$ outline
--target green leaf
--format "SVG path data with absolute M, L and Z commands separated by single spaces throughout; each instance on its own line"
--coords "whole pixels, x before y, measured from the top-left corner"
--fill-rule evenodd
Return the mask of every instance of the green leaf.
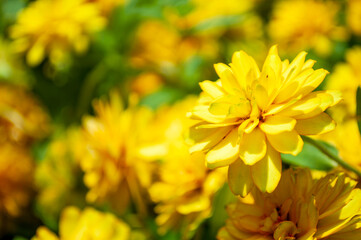
M 323 170 L 329 170 L 337 166 L 337 163 L 323 153 L 317 148 L 311 144 L 307 142 L 304 142 L 304 144 L 302 152 L 296 156 L 294 156 L 290 154 L 281 154 L 281 155 L 283 162 L 292 165 L 300 166 L 304 167 L 308 167 L 312 169 Z M 335 148 L 328 144 L 324 142 L 319 141 L 320 143 L 326 147 L 329 151 L 334 153 L 337 154 L 337 150 Z
M 164 87 L 156 92 L 146 96 L 140 101 L 140 105 L 144 105 L 149 107 L 153 109 L 157 109 L 159 106 L 171 104 L 180 99 L 186 94 L 182 91 L 175 88 L 168 87 Z
M 361 135 L 361 88 L 359 87 L 357 88 L 356 99 L 357 106 L 356 108 L 356 112 L 358 127 L 360 133 Z

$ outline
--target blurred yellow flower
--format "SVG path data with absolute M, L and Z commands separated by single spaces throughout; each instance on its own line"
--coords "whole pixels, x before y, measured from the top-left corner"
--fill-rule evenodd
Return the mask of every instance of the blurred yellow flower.
M 15 142 L 22 145 L 28 145 L 33 139 L 40 139 L 46 136 L 49 131 L 49 116 L 44 111 L 37 100 L 28 92 L 23 88 L 0 83 L 0 142 L 8 141 Z
M 163 80 L 161 76 L 155 73 L 151 72 L 146 72 L 140 74 L 131 81 L 131 92 L 133 92 L 139 94 L 140 96 L 144 96 L 152 93 L 158 90 L 163 84 Z
M 173 159 L 169 156 L 165 163 L 160 168 L 160 180 L 152 185 L 149 191 L 153 201 L 157 203 L 155 210 L 158 215 L 156 219 L 157 224 L 160 226 L 159 231 L 164 234 L 170 228 L 180 228 L 183 234 L 188 234 L 188 231 L 194 231 L 203 220 L 211 216 L 212 209 L 212 201 L 215 194 L 225 183 L 226 177 L 225 169 L 207 170 L 204 164 L 204 153 L 197 153 L 190 155 L 186 150 L 173 154 Z
M 204 164 L 204 153 L 198 153 L 189 155 L 189 147 L 185 143 L 185 134 L 192 121 L 186 117 L 186 112 L 191 109 L 195 102 L 196 98 L 188 98 L 170 107 L 164 107 L 158 111 L 157 123 L 161 128 L 158 133 L 164 141 L 163 145 L 166 150 L 163 158 L 163 162 L 159 168 L 159 180 L 152 185 L 149 190 L 151 198 L 156 204 L 155 211 L 158 215 L 156 221 L 159 226 L 159 232 L 164 233 L 171 228 L 174 229 L 181 229 L 183 235 L 185 236 L 196 229 L 203 220 L 211 215 L 213 198 L 216 192 L 222 187 L 226 180 L 226 169 L 208 170 Z
M 275 4 L 273 13 L 269 25 L 269 34 L 274 43 L 280 44 L 280 49 L 290 51 L 297 52 L 304 49 L 314 49 L 318 53 L 322 55 L 328 55 L 332 49 L 332 40 L 337 39 L 342 39 L 346 38 L 346 34 L 344 30 L 337 27 L 336 17 L 339 7 L 334 1 L 304 0 L 294 0 L 290 1 L 280 1 Z
M 79 128 L 68 128 L 67 131 L 62 133 L 51 142 L 47 148 L 45 156 L 37 166 L 35 173 L 35 185 L 38 191 L 38 194 L 36 199 L 37 211 L 39 212 L 50 221 L 56 222 L 59 217 L 61 210 L 67 205 L 72 204 L 72 205 L 85 203 L 84 202 L 85 191 L 82 191 L 81 185 L 78 180 L 78 176 L 81 176 L 81 171 L 78 165 L 79 160 L 86 151 L 84 142 L 84 138 Z
M 347 16 L 347 23 L 353 33 L 359 36 L 361 35 L 361 1 L 359 0 L 348 0 L 347 3 L 346 18 Z
M 86 116 L 83 120 L 83 125 L 87 150 L 80 159 L 80 164 L 82 169 L 85 173 L 84 182 L 89 189 L 86 199 L 90 202 L 109 200 L 112 203 L 114 208 L 120 211 L 126 207 L 131 196 L 142 212 L 142 206 L 145 200 L 143 194 L 144 188 L 150 185 L 152 174 L 151 156 L 145 156 L 141 154 L 141 149 L 148 136 L 152 134 L 151 127 L 149 124 L 153 116 L 153 112 L 144 107 L 137 108 L 133 107 L 124 110 L 120 96 L 113 92 L 110 97 L 110 101 L 96 100 L 93 105 L 96 116 Z
M 222 240 L 251 239 L 269 240 L 273 239 L 284 240 L 288 239 L 311 240 L 319 240 L 324 239 L 335 240 L 360 239 L 361 235 L 361 189 L 355 188 L 356 182 L 346 177 L 344 173 L 334 174 L 329 174 L 317 180 L 312 179 L 310 171 L 305 169 L 299 169 L 297 170 L 287 170 L 283 174 L 279 185 L 273 193 L 262 193 L 258 189 L 254 189 L 251 194 L 245 198 L 241 198 L 235 203 L 228 205 L 227 209 L 229 216 L 225 226 L 218 232 L 217 239 Z
M 356 47 L 349 49 L 346 53 L 346 63 L 338 63 L 335 67 L 333 72 L 328 79 L 326 87 L 330 89 L 336 89 L 341 91 L 344 99 L 341 104 L 336 107 L 332 109 L 333 116 L 338 122 L 342 122 L 346 118 L 355 116 L 356 112 L 356 94 L 357 88 L 361 83 L 361 71 L 360 67 L 361 55 L 361 47 Z
M 153 20 L 151 21 L 147 21 L 142 24 L 137 31 L 136 39 L 132 61 L 134 66 L 141 67 L 145 65 L 154 65 L 160 68 L 160 70 L 167 72 L 172 70 L 178 64 L 197 54 L 208 57 L 214 57 L 218 51 L 218 44 L 214 40 L 200 37 L 189 36 L 183 37 L 178 30 L 160 21 Z
M 202 90 L 198 103 L 188 115 L 199 122 L 190 129 L 190 139 L 194 144 L 191 148 L 191 152 L 202 151 L 206 153 L 206 162 L 208 167 L 215 168 L 229 165 L 229 183 L 233 192 L 245 196 L 253 188 L 254 184 L 263 192 L 272 192 L 276 187 L 281 176 L 282 167 L 280 153 L 297 155 L 302 149 L 303 141 L 300 135 L 315 135 L 327 132 L 335 128 L 335 124 L 331 117 L 323 111 L 339 102 L 341 98 L 339 92 L 329 90 L 312 92 L 325 78 L 327 71 L 323 69 L 313 70 L 314 60 L 305 60 L 306 52 L 301 52 L 290 64 L 288 60 L 281 61 L 278 55 L 277 47 L 273 46 L 270 50 L 261 72 L 253 59 L 242 51 L 234 53 L 230 67 L 222 63 L 216 64 L 215 69 L 220 78 L 217 82 L 205 81 L 200 83 Z
M 59 225 L 59 237 L 57 236 L 45 227 L 40 227 L 37 229 L 36 236 L 33 237 L 32 240 L 103 240 L 129 240 L 131 231 L 128 225 L 122 221 L 118 219 L 113 215 L 109 213 L 103 213 L 91 208 L 87 208 L 81 212 L 78 208 L 72 207 L 67 207 L 62 214 Z
M 8 215 L 14 217 L 21 215 L 25 207 L 29 204 L 32 193 L 32 186 L 34 165 L 29 151 L 24 148 L 8 143 L 1 143 L 0 148 L 0 213 L 4 216 Z
M 44 59 L 46 55 L 49 55 L 50 60 L 53 64 L 57 64 L 63 62 L 71 50 L 74 50 L 78 53 L 82 53 L 87 49 L 89 42 L 90 34 L 100 30 L 106 25 L 106 20 L 101 14 L 96 4 L 89 3 L 85 0 L 38 0 L 29 4 L 18 16 L 17 22 L 10 30 L 10 35 L 14 40 L 13 45 L 16 52 L 26 52 L 26 59 L 28 64 L 32 66 L 38 65 Z

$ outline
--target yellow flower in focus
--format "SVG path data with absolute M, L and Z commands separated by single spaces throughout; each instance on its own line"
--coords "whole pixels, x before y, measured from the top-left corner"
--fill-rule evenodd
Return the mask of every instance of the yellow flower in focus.
M 341 104 L 334 108 L 332 112 L 333 117 L 335 117 L 338 122 L 342 122 L 346 118 L 355 116 L 356 112 L 356 95 L 357 87 L 361 85 L 361 70 L 359 66 L 361 59 L 361 47 L 354 47 L 346 52 L 346 63 L 340 63 L 336 65 L 335 69 L 326 83 L 327 83 L 327 88 L 341 90 L 344 100 Z
M 152 134 L 149 123 L 154 114 L 147 108 L 137 108 L 133 107 L 126 109 L 123 108 L 121 99 L 118 94 L 112 93 L 110 97 L 110 101 L 96 100 L 93 105 L 96 115 L 95 117 L 88 116 L 83 119 L 83 126 L 87 150 L 80 159 L 80 164 L 82 169 L 85 173 L 84 182 L 89 189 L 86 199 L 90 202 L 101 202 L 107 200 L 114 204 L 114 207 L 120 211 L 126 207 L 129 202 L 131 196 L 133 200 L 141 209 L 144 199 L 142 195 L 144 188 L 150 185 L 152 174 L 152 170 L 151 159 L 147 159 L 141 153 L 141 149 L 148 136 Z
M 348 0 L 347 3 L 346 18 L 347 16 L 347 23 L 353 33 L 359 36 L 361 35 L 361 1 L 359 0 Z
M 188 98 L 170 107 L 164 107 L 158 111 L 157 125 L 162 128 L 157 132 L 161 137 L 159 138 L 164 140 L 163 145 L 166 150 L 161 164 L 159 168 L 159 180 L 152 185 L 149 190 L 151 198 L 156 204 L 155 211 L 158 215 L 156 221 L 159 226 L 159 232 L 163 234 L 170 229 L 181 229 L 182 234 L 187 235 L 191 231 L 195 230 L 204 219 L 210 217 L 212 210 L 212 201 L 215 194 L 223 185 L 226 180 L 226 169 L 208 170 L 204 164 L 204 153 L 198 153 L 189 155 L 189 147 L 185 143 L 185 137 L 186 131 L 190 126 L 193 121 L 186 118 L 186 113 L 195 103 L 196 98 Z
M 106 23 L 106 19 L 101 15 L 99 10 L 95 4 L 82 0 L 38 0 L 32 3 L 19 14 L 16 24 L 11 28 L 10 35 L 14 40 L 13 44 L 16 52 L 26 52 L 26 59 L 28 64 L 32 66 L 38 65 L 48 55 L 53 64 L 57 64 L 63 62 L 66 58 L 70 51 L 74 50 L 78 53 L 84 52 L 87 48 L 89 44 L 89 35 L 102 29 Z
M 289 239 L 310 240 L 319 240 L 323 239 L 334 240 L 343 240 L 360 239 L 361 235 L 361 189 L 355 188 L 356 182 L 346 177 L 344 173 L 334 174 L 329 174 L 319 179 L 313 180 L 310 171 L 305 169 L 299 169 L 297 170 L 288 170 L 283 173 L 280 183 L 273 193 L 263 193 L 255 188 L 250 195 L 245 198 L 241 198 L 235 203 L 228 205 L 227 209 L 229 217 L 224 227 L 219 230 L 217 238 L 221 240 L 254 239 L 270 240 L 274 239 L 283 240 Z
M 308 0 L 294 0 L 292 1 L 279 1 L 276 5 L 271 19 L 269 25 L 269 34 L 273 42 L 280 44 L 280 48 L 283 50 L 297 52 L 303 49 L 313 49 L 321 55 L 328 55 L 332 48 L 332 40 L 346 38 L 345 34 L 342 29 L 336 27 L 336 15 L 339 8 L 336 2 L 330 1 Z
M 37 100 L 31 94 L 21 87 L 17 87 L 5 84 L 0 84 L 0 142 L 11 141 L 23 145 L 28 145 L 33 139 L 40 139 L 46 136 L 49 131 L 49 116 L 44 111 Z
M 188 59 L 195 54 L 213 58 L 217 53 L 218 49 L 218 45 L 216 41 L 207 39 L 207 38 L 189 36 L 183 37 L 178 30 L 171 27 L 160 21 L 153 20 L 151 21 L 147 21 L 142 24 L 137 31 L 136 39 L 132 61 L 135 66 L 140 67 L 150 64 L 160 68 L 164 72 L 170 71 L 177 66 L 176 65 Z
M 82 211 L 74 207 L 67 207 L 62 214 L 59 225 L 59 237 L 57 236 L 45 227 L 38 227 L 36 234 L 31 240 L 105 240 L 129 240 L 131 232 L 129 226 L 125 223 L 109 213 L 103 213 L 91 208 L 87 208 Z
M 8 143 L 1 143 L 0 148 L 0 213 L 4 216 L 8 215 L 14 217 L 21 215 L 25 207 L 27 207 L 30 202 L 32 190 L 33 171 L 34 169 L 33 162 L 29 151 L 18 146 Z M 5 219 L 3 224 L 7 221 Z
M 233 193 L 245 196 L 256 185 L 262 192 L 272 192 L 276 187 L 281 176 L 282 167 L 280 153 L 297 155 L 302 149 L 303 141 L 300 135 L 315 135 L 331 131 L 336 126 L 331 117 L 323 111 L 339 102 L 341 98 L 339 92 L 333 91 L 322 91 L 312 92 L 325 78 L 327 71 L 323 69 L 313 70 L 314 60 L 305 60 L 306 52 L 301 52 L 290 64 L 288 60 L 281 61 L 278 55 L 277 47 L 273 46 L 270 50 L 261 72 L 252 57 L 241 51 L 234 53 L 230 67 L 221 63 L 215 65 L 216 72 L 220 78 L 217 82 L 205 81 L 200 83 L 202 90 L 198 103 L 189 114 L 191 118 L 197 119 L 198 123 L 190 129 L 190 139 L 195 144 L 190 148 L 191 152 L 202 151 L 206 153 L 206 162 L 208 167 L 213 168 L 225 166 L 229 166 L 229 183 Z
M 84 138 L 80 129 L 74 128 L 69 128 L 68 130 L 55 138 L 48 146 L 45 156 L 37 166 L 35 173 L 35 182 L 38 192 L 37 199 L 36 197 L 37 211 L 39 212 L 49 220 L 50 218 L 55 223 L 59 217 L 61 211 L 66 205 L 73 204 L 83 204 L 85 200 L 83 200 L 85 193 L 81 187 L 81 184 L 78 180 L 78 176 L 81 176 L 81 170 L 77 163 L 86 151 L 84 142 Z

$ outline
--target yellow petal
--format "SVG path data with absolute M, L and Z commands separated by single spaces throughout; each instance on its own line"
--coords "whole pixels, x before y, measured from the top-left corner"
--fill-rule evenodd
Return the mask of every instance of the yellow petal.
M 214 82 L 207 80 L 200 83 L 199 83 L 202 90 L 208 94 L 215 99 L 216 98 L 218 98 L 224 96 L 225 94 L 224 92 L 218 84 Z
M 314 117 L 307 119 L 303 119 L 297 120 L 297 125 L 296 123 L 295 129 L 299 134 L 304 135 L 313 135 L 322 134 L 333 130 L 336 126 L 336 124 L 334 120 L 327 114 L 322 112 L 322 113 Z
M 248 76 L 250 72 L 254 77 L 254 79 L 258 78 L 260 74 L 260 72 L 258 67 L 254 59 L 248 55 L 243 51 L 238 51 L 233 54 L 232 59 L 232 66 L 231 64 L 232 69 L 236 76 L 236 78 L 239 84 L 243 90 L 245 90 L 250 79 L 247 79 L 247 75 Z M 252 78 L 251 81 L 253 80 Z
M 311 76 L 308 77 L 303 84 L 302 87 L 297 94 L 305 96 L 306 95 L 311 92 L 319 86 L 325 78 L 325 77 L 328 73 L 328 71 L 324 69 L 318 69 L 314 71 Z
M 218 123 L 222 122 L 226 119 L 226 115 L 215 115 L 209 112 L 209 106 L 203 105 L 198 105 L 193 108 L 191 115 L 192 118 L 201 119 L 211 123 Z
M 241 140 L 239 150 L 239 154 L 240 158 L 244 161 L 244 163 L 248 165 L 252 165 L 263 158 L 266 153 L 266 139 L 264 134 L 257 126 L 252 132 L 248 133 L 244 133 L 244 134 Z
M 295 117 L 311 113 L 312 112 L 316 109 L 320 107 L 319 106 L 321 103 L 321 99 L 316 96 L 312 95 L 304 98 L 281 110 L 277 114 L 291 117 Z
M 230 67 L 222 63 L 219 63 L 214 65 L 216 71 L 220 79 L 222 86 L 226 92 L 231 94 L 235 93 L 236 90 L 235 89 L 239 88 L 239 86 L 236 80 Z
M 292 78 L 301 71 L 307 54 L 307 53 L 303 51 L 301 52 L 300 52 L 288 66 L 287 68 L 283 73 L 283 75 L 284 79 L 288 79 L 287 80 Z
M 254 91 L 254 96 L 257 104 L 260 109 L 264 110 L 268 107 L 269 103 L 268 94 L 267 90 L 261 85 L 257 85 Z
M 289 100 L 292 98 L 294 98 L 299 89 L 303 86 L 302 85 L 306 78 L 307 78 L 315 71 L 312 69 L 306 69 L 301 72 L 301 73 L 291 80 L 290 80 L 283 86 L 281 91 L 278 94 L 274 101 L 276 103 L 281 103 Z
M 267 138 L 271 145 L 279 152 L 288 154 L 297 155 L 302 150 L 303 146 L 303 140 L 295 130 L 291 130 L 293 131 L 278 133 L 280 134 L 267 134 Z
M 191 127 L 189 133 L 188 132 L 189 135 L 187 139 L 188 144 L 192 145 L 190 148 L 190 153 L 206 150 L 214 146 L 222 140 L 224 136 L 225 136 L 231 131 L 232 127 L 225 127 L 209 129 L 202 129 L 196 128 L 200 125 L 198 124 Z
M 212 149 L 206 154 L 206 159 L 207 167 L 212 168 L 220 167 L 229 165 L 233 162 L 238 158 L 239 149 L 238 140 L 238 132 L 237 128 L 234 128 L 227 136 Z
M 241 197 L 245 197 L 252 189 L 254 184 L 252 179 L 250 166 L 245 165 L 242 160 L 239 159 L 234 162 L 229 166 L 228 173 L 228 180 L 229 186 L 232 192 L 236 195 L 240 195 Z
M 31 66 L 35 66 L 39 64 L 44 58 L 45 56 L 45 52 L 44 45 L 41 43 L 37 43 L 30 49 L 26 56 L 27 63 Z
M 278 224 L 276 229 L 275 230 L 273 235 L 274 239 L 288 239 L 285 237 L 294 236 L 295 236 L 298 230 L 297 229 L 296 225 L 291 221 L 284 221 L 279 224 Z
M 260 123 L 260 129 L 267 134 L 277 134 L 286 131 L 292 131 L 294 128 L 296 124 L 296 120 L 292 118 L 284 116 L 279 115 L 275 115 L 266 118 L 265 121 Z
M 263 158 L 251 167 L 252 178 L 256 186 L 263 192 L 267 192 L 272 193 L 280 181 L 282 169 L 282 163 L 280 153 L 275 150 L 270 144 L 267 144 L 267 152 Z

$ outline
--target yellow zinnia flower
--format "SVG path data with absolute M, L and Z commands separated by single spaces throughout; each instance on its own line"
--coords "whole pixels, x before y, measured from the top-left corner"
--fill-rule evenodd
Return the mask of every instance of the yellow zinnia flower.
M 289 51 L 297 52 L 303 49 L 308 49 L 313 48 L 320 54 L 325 55 L 329 54 L 332 48 L 332 44 L 331 39 L 342 39 L 346 37 L 344 32 L 336 26 L 336 16 L 339 7 L 337 6 L 336 2 L 330 1 L 308 0 L 294 0 L 290 1 L 280 1 L 276 3 L 272 17 L 269 24 L 269 35 L 274 42 L 280 44 L 280 48 Z
M 25 207 L 29 204 L 31 197 L 34 164 L 29 151 L 19 146 L 8 143 L 2 143 L 0 147 L 0 213 L 3 217 L 8 216 L 15 217 L 21 215 Z M 6 219 L 5 221 L 0 224 L 6 224 Z
M 145 187 L 150 185 L 152 173 L 151 156 L 148 160 L 142 153 L 141 149 L 147 142 L 148 135 L 152 135 L 150 124 L 153 114 L 148 108 L 138 108 L 132 107 L 127 109 L 123 109 L 122 102 L 118 94 L 112 93 L 110 97 L 110 101 L 96 100 L 93 105 L 96 116 L 86 116 L 83 120 L 83 126 L 85 137 L 85 143 L 87 148 L 80 160 L 81 167 L 85 173 L 84 182 L 89 189 L 86 199 L 91 202 L 109 200 L 117 210 L 121 211 L 129 202 L 131 196 L 140 209 L 145 199 L 142 195 Z
M 60 219 L 59 228 L 59 237 L 57 236 L 45 227 L 38 227 L 36 234 L 31 240 L 105 240 L 129 240 L 131 233 L 129 226 L 125 223 L 109 213 L 103 213 L 91 208 L 87 208 L 82 211 L 74 207 L 69 207 L 64 210 Z
M 273 193 L 262 193 L 258 189 L 254 189 L 250 195 L 245 198 L 241 198 L 235 203 L 228 205 L 227 209 L 229 217 L 224 227 L 219 230 L 217 238 L 220 240 L 255 239 L 264 240 L 270 240 L 274 239 L 281 240 L 291 239 L 306 240 L 319 240 L 323 239 L 332 240 L 348 240 L 361 238 L 361 189 L 355 188 L 356 182 L 345 176 L 345 173 L 333 174 L 329 174 L 313 181 L 310 171 L 305 169 L 292 170 L 290 169 L 283 173 L 280 183 Z
M 49 131 L 49 117 L 45 112 L 36 99 L 27 91 L 21 87 L 12 86 L 7 84 L 0 84 L 0 142 L 9 141 L 22 145 L 27 145 L 35 139 L 40 139 L 46 136 Z
M 159 168 L 159 180 L 152 185 L 149 190 L 151 198 L 156 204 L 155 211 L 158 215 L 156 221 L 159 226 L 159 232 L 163 233 L 170 229 L 180 229 L 185 236 L 191 231 L 195 230 L 203 220 L 211 215 L 213 198 L 216 192 L 222 187 L 226 180 L 226 176 L 225 169 L 208 170 L 204 164 L 204 153 L 198 153 L 189 155 L 189 147 L 185 143 L 185 134 L 192 121 L 186 118 L 186 113 L 194 104 L 196 98 L 188 98 L 170 107 L 164 107 L 158 111 L 157 132 L 164 141 L 164 142 L 158 146 L 163 146 L 164 151 L 163 162 Z
M 280 153 L 297 155 L 302 149 L 303 145 L 301 135 L 314 135 L 327 132 L 335 128 L 335 122 L 323 111 L 340 101 L 340 93 L 333 91 L 322 91 L 312 92 L 323 80 L 328 71 L 323 69 L 313 70 L 314 60 L 305 61 L 306 53 L 302 51 L 290 64 L 288 60 L 281 61 L 277 52 L 277 47 L 273 46 L 270 50 L 261 72 L 252 57 L 241 51 L 234 53 L 230 67 L 221 63 L 215 65 L 216 71 L 220 78 L 217 82 L 205 81 L 200 83 L 202 90 L 198 103 L 190 113 L 191 118 L 198 119 L 198 123 L 190 129 L 190 139 L 195 143 L 191 148 L 192 152 L 201 151 L 205 152 L 207 166 L 211 168 L 229 166 L 229 183 L 234 193 L 244 196 L 250 191 L 254 184 L 262 191 L 272 192 L 276 187 L 281 176 L 282 167 Z
M 10 35 L 14 40 L 13 44 L 14 48 L 17 52 L 27 52 L 26 57 L 27 63 L 32 66 L 38 65 L 44 59 L 46 55 L 49 55 L 51 62 L 56 64 L 64 61 L 68 53 L 74 49 L 78 54 L 83 52 L 88 48 L 90 34 L 100 30 L 105 26 L 106 20 L 101 14 L 96 4 L 89 3 L 85 0 L 37 0 L 24 9 L 18 16 L 16 24 L 11 28 Z

